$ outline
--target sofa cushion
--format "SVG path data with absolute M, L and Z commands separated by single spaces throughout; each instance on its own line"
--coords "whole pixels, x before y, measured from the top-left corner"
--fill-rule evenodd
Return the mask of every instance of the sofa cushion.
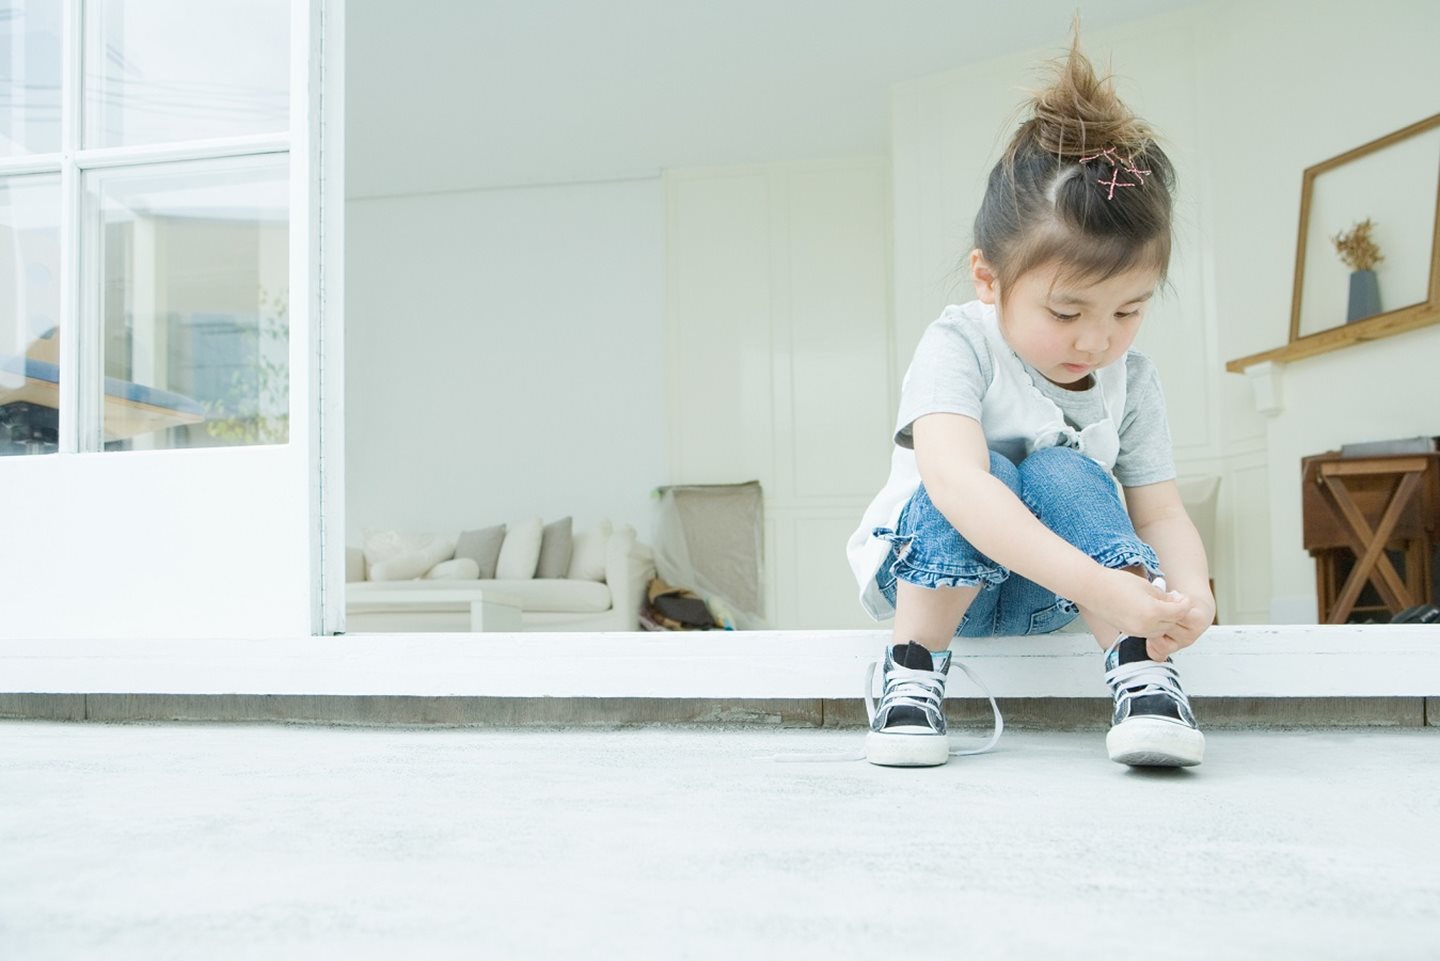
M 506 533 L 497 562 L 496 579 L 517 580 L 533 578 L 537 569 L 542 539 L 542 522 L 538 516 L 508 525 Z
M 455 535 L 384 530 L 364 530 L 364 557 L 367 563 L 369 579 L 377 581 L 393 581 L 420 577 L 437 564 L 453 557 L 457 539 Z
M 363 550 L 357 547 L 346 546 L 346 582 L 362 581 L 366 579 L 366 565 Z
M 433 580 L 460 581 L 473 581 L 478 579 L 479 571 L 477 563 L 472 558 L 464 557 L 444 561 L 434 566 L 423 576 L 427 579 Z
M 573 518 L 568 516 L 543 527 L 541 547 L 535 577 L 541 579 L 563 578 L 567 576 L 573 551 Z
M 493 579 L 496 575 L 496 567 L 506 533 L 506 525 L 502 524 L 481 529 L 462 532 L 459 536 L 455 553 L 455 558 L 468 558 L 475 561 L 479 572 L 476 576 L 481 579 Z
M 413 580 L 389 583 L 359 582 L 347 584 L 347 609 L 353 613 L 414 609 L 421 604 L 425 610 L 468 610 L 468 600 L 426 603 L 425 592 L 443 591 L 454 592 L 473 587 L 475 597 L 481 596 L 487 588 L 499 595 L 511 598 L 519 602 L 524 612 L 602 612 L 611 609 L 611 594 L 607 584 L 565 579 L 529 579 L 492 579 L 479 581 Z M 367 594 L 377 594 L 382 591 L 389 593 L 403 592 L 414 597 L 403 602 L 387 601 L 366 601 Z
M 606 580 L 606 558 L 608 542 L 612 533 L 612 526 L 609 519 L 602 519 L 597 526 L 576 536 L 567 578 L 602 582 Z

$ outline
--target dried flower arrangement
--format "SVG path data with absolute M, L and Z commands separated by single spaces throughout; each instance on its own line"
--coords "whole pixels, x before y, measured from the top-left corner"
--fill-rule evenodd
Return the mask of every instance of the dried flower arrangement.
M 1368 217 L 1348 231 L 1340 233 L 1331 238 L 1342 261 L 1353 270 L 1371 270 L 1384 258 L 1371 235 L 1373 224 Z

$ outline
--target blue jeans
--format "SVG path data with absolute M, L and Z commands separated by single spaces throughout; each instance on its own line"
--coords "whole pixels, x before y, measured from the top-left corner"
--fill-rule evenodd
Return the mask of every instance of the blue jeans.
M 897 578 L 927 588 L 981 585 L 957 630 L 957 636 L 976 637 L 1049 633 L 1063 627 L 1078 615 L 1078 607 L 1071 601 L 997 564 L 970 544 L 935 507 L 922 484 L 906 505 L 894 531 L 877 527 L 875 535 L 891 541 L 890 556 L 877 575 L 877 584 L 890 602 L 895 603 Z M 1152 576 L 1161 573 L 1154 550 L 1139 540 L 1110 475 L 1092 459 L 1069 448 L 1046 448 L 1033 452 L 1019 466 L 991 451 L 990 470 L 1047 527 L 1106 568 L 1144 567 Z

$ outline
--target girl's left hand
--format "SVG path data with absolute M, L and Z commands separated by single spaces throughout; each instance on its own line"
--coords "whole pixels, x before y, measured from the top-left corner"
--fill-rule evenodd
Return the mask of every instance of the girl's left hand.
M 1195 599 L 1192 607 L 1171 630 L 1164 635 L 1147 639 L 1147 652 L 1152 660 L 1163 661 L 1174 653 L 1192 644 L 1213 623 L 1215 614 L 1215 604 L 1212 598 L 1207 596 Z

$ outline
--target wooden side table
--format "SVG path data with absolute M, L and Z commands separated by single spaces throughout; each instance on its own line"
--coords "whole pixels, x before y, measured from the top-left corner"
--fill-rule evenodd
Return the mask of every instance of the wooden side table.
M 1316 560 L 1320 622 L 1343 623 L 1354 613 L 1367 583 L 1373 585 L 1383 605 L 1361 609 L 1394 612 L 1433 600 L 1431 559 L 1440 536 L 1440 453 L 1413 454 L 1347 458 L 1335 452 L 1302 458 L 1302 509 L 1304 546 Z M 1399 552 L 1403 557 L 1404 577 L 1395 567 L 1388 552 Z M 1353 556 L 1354 564 L 1341 584 L 1342 568 Z

